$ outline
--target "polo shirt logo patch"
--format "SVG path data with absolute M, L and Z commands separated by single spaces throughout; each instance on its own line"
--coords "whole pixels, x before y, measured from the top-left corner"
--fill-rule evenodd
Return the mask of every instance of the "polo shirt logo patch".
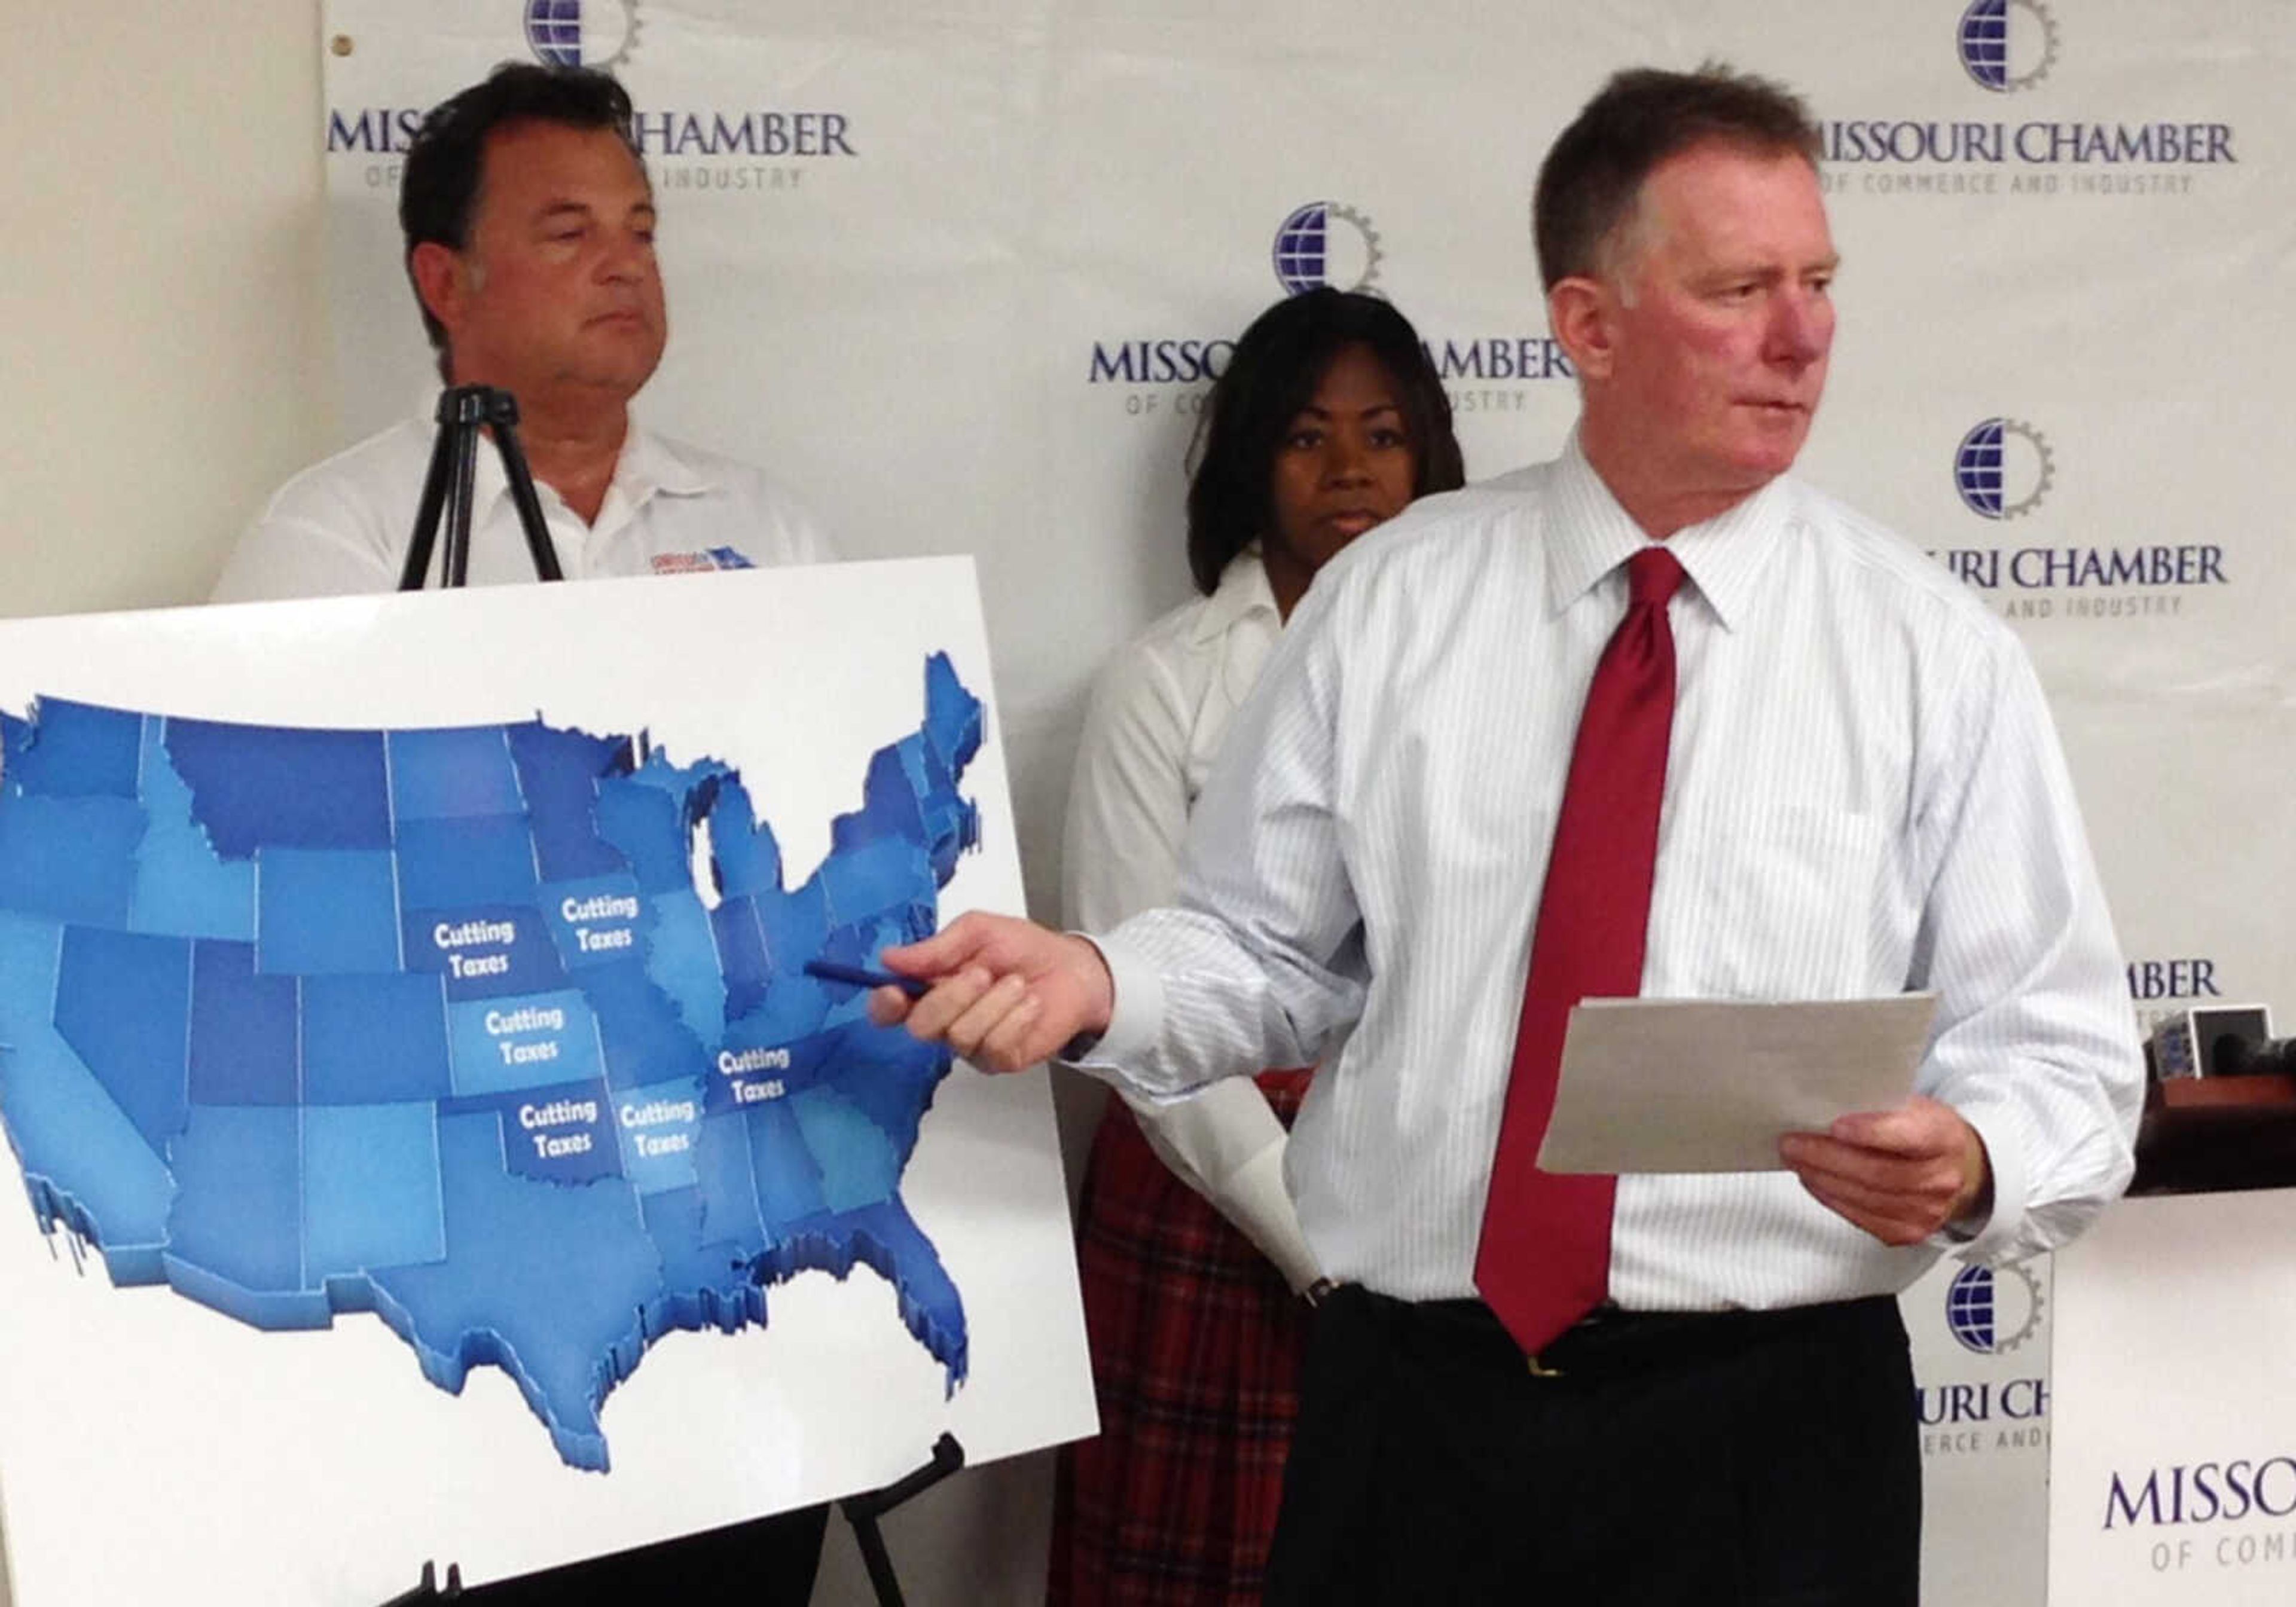
M 754 563 L 739 550 L 730 546 L 721 546 L 700 552 L 658 553 L 650 559 L 651 570 L 659 574 L 708 572 L 714 570 L 754 569 Z

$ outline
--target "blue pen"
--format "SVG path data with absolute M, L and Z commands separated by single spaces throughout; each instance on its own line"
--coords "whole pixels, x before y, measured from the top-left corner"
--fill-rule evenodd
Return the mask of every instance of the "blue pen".
M 886 972 L 818 959 L 806 961 L 802 968 L 806 973 L 821 980 L 864 988 L 897 987 L 914 998 L 921 996 L 929 990 L 930 984 L 921 980 L 903 977 Z

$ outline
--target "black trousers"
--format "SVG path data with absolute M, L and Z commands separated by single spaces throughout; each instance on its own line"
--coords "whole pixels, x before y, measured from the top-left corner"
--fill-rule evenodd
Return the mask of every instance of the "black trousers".
M 483 1607 L 640 1607 L 655 1603 L 708 1602 L 728 1607 L 804 1607 L 810 1600 L 829 1509 L 824 1504 L 470 1589 L 459 1599 Z
M 1596 1316 L 1540 1353 L 1557 1376 L 1538 1376 L 1488 1309 L 1474 1300 L 1411 1304 L 1342 1288 L 1316 1314 L 1266 1596 L 1272 1607 L 1414 1602 L 1786 1607 L 1917 1607 L 1921 1488 L 1915 1389 L 1898 1306 L 1886 1297 L 1777 1312 Z

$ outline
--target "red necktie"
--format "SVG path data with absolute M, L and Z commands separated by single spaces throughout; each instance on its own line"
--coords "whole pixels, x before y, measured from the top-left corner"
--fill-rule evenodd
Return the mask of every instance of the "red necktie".
M 1679 562 L 1662 546 L 1645 546 L 1628 559 L 1629 608 L 1598 661 L 1579 722 L 1533 935 L 1523 1005 L 1477 1256 L 1474 1279 L 1483 1297 L 1524 1349 L 1534 1355 L 1605 1299 L 1614 1177 L 1548 1174 L 1535 1162 L 1552 1110 L 1569 1012 L 1581 998 L 1638 995 L 1675 697 L 1676 660 L 1666 606 L 1684 578 Z

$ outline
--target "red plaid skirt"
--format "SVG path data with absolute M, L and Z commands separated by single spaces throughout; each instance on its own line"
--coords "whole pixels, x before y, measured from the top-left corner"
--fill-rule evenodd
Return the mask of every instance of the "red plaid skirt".
M 1058 1467 L 1048 1599 L 1053 1607 L 1259 1603 L 1294 1420 L 1307 1313 L 1271 1262 L 1155 1157 L 1128 1109 L 1111 1099 L 1096 1136 L 1079 1207 L 1079 1267 L 1102 1432 L 1062 1451 Z M 1266 1073 L 1259 1084 L 1288 1127 L 1310 1073 Z

